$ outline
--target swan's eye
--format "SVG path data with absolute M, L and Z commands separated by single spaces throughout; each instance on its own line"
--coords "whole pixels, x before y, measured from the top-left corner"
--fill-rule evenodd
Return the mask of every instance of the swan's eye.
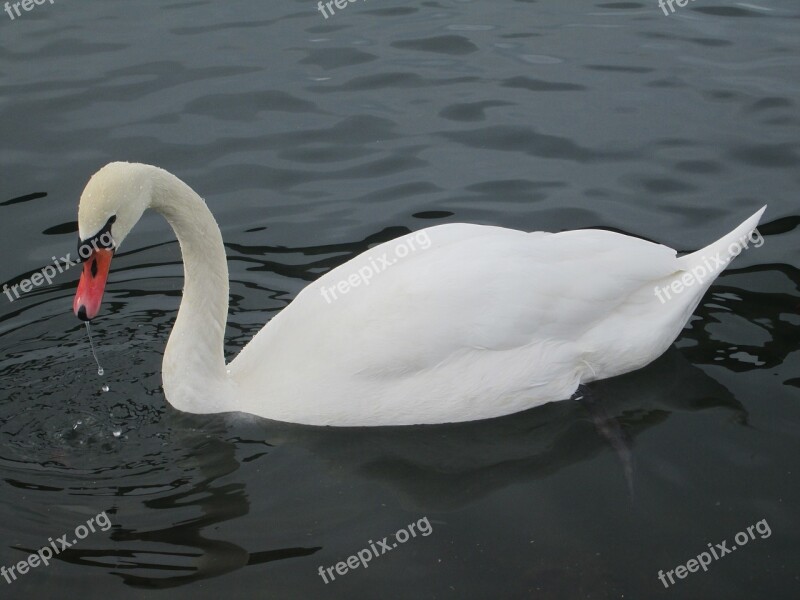
M 93 252 L 99 249 L 108 249 L 114 251 L 115 247 L 114 239 L 110 229 L 116 220 L 116 215 L 112 215 L 108 220 L 102 229 L 90 238 L 83 240 L 79 240 L 78 249 L 78 254 L 81 260 L 86 260 L 91 256 Z

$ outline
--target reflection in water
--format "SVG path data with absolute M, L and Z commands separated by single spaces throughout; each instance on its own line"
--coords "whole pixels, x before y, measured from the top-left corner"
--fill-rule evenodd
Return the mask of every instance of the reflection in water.
M 622 465 L 623 471 L 632 503 L 634 499 L 633 462 L 631 448 L 632 442 L 622 428 L 618 420 L 610 416 L 604 406 L 597 401 L 590 389 L 586 386 L 580 386 L 573 399 L 580 401 L 591 417 L 597 431 L 615 451 Z
M 291 547 L 249 552 L 235 543 L 206 537 L 204 532 L 225 521 L 246 515 L 249 509 L 244 482 L 223 484 L 216 481 L 240 468 L 233 444 L 200 434 L 185 442 L 194 442 L 191 454 L 179 468 L 190 470 L 198 469 L 205 478 L 190 487 L 143 503 L 146 508 L 173 514 L 199 511 L 201 515 L 177 522 L 171 517 L 166 527 L 150 529 L 121 528 L 115 529 L 113 538 L 116 548 L 112 553 L 94 557 L 101 564 L 115 564 L 113 571 L 127 583 L 138 587 L 155 588 L 173 587 L 217 576 L 251 565 L 310 555 L 320 548 Z
M 594 431 L 594 410 L 574 400 L 548 404 L 514 415 L 485 421 L 433 426 L 337 429 L 299 427 L 279 424 L 269 425 L 266 435 L 270 443 L 302 445 L 324 460 L 330 473 L 348 473 L 379 481 L 404 499 L 404 505 L 415 512 L 452 509 L 475 501 L 502 488 L 524 481 L 542 478 L 570 465 L 588 460 L 605 449 L 608 441 Z M 746 424 L 748 414 L 729 391 L 686 361 L 679 352 L 672 350 L 643 370 L 591 385 L 594 395 L 602 399 L 606 421 L 614 423 L 614 435 L 625 440 L 626 451 L 640 433 L 667 420 L 672 413 L 723 408 L 732 412 L 739 423 Z M 682 394 L 675 394 L 675 386 L 681 387 Z
M 688 364 L 677 351 L 671 351 L 643 372 L 633 373 L 598 385 L 604 408 L 571 401 L 550 404 L 524 413 L 490 421 L 437 426 L 360 429 L 312 428 L 255 420 L 270 443 L 251 442 L 266 448 L 284 445 L 304 447 L 320 458 L 337 478 L 351 477 L 376 480 L 404 499 L 405 508 L 419 514 L 450 509 L 476 501 L 492 492 L 523 481 L 541 478 L 602 452 L 608 441 L 591 431 L 600 413 L 613 439 L 633 439 L 640 433 L 667 420 L 672 412 L 724 408 L 733 412 L 740 423 L 746 423 L 747 414 L 730 393 L 699 370 Z M 113 551 L 70 549 L 60 557 L 68 562 L 109 568 L 131 586 L 153 588 L 173 587 L 221 575 L 247 566 L 314 554 L 320 547 L 293 547 L 249 552 L 232 541 L 208 538 L 206 532 L 223 522 L 247 515 L 249 508 L 245 483 L 223 483 L 219 480 L 239 470 L 235 445 L 249 443 L 238 437 L 235 443 L 223 440 L 238 421 L 215 418 L 202 419 L 203 434 L 188 429 L 198 418 L 179 415 L 173 422 L 177 442 L 186 452 L 174 467 L 179 471 L 199 472 L 201 479 L 172 481 L 173 491 L 142 502 L 142 509 L 158 511 L 160 526 L 146 527 L 129 523 L 116 524 L 113 530 Z M 692 394 L 673 395 L 673 386 L 648 388 L 643 384 L 654 379 L 675 382 Z M 117 487 L 117 498 L 139 498 L 137 487 Z M 115 516 L 128 512 L 118 507 Z
M 128 585 L 145 588 L 168 588 L 218 576 L 245 567 L 314 554 L 320 547 L 288 547 L 249 551 L 230 541 L 211 538 L 207 533 L 226 521 L 247 515 L 249 508 L 245 483 L 219 483 L 221 479 L 236 472 L 240 466 L 235 457 L 236 444 L 220 439 L 224 434 L 222 421 L 205 423 L 204 434 L 182 429 L 175 430 L 174 440 L 184 452 L 174 466 L 176 471 L 186 474 L 180 479 L 153 485 L 126 483 L 125 468 L 121 479 L 107 489 L 73 489 L 71 493 L 107 495 L 109 491 L 115 500 L 107 512 L 113 524 L 109 541 L 114 545 L 109 549 L 84 549 L 82 543 L 61 552 L 55 559 L 77 565 L 102 568 L 120 577 Z M 31 547 L 13 546 L 15 550 L 28 554 L 37 550 Z M 41 486 L 27 485 L 21 482 L 16 487 L 43 490 Z M 102 478 L 103 468 L 96 473 Z M 60 491 L 51 486 L 48 491 Z

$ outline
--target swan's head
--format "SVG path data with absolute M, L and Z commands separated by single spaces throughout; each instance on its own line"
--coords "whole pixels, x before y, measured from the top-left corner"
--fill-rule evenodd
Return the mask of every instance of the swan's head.
M 74 314 L 83 320 L 88 321 L 96 317 L 100 309 L 112 258 L 115 252 L 149 205 L 152 194 L 152 182 L 146 173 L 146 166 L 116 161 L 105 166 L 92 177 L 84 189 L 79 203 L 78 218 L 79 239 L 78 254 L 83 264 L 83 270 L 73 304 Z

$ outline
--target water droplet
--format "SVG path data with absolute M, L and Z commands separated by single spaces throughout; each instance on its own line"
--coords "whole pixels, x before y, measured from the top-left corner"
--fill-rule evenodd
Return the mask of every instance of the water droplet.
M 92 354 L 98 367 L 98 375 L 103 375 L 104 371 L 99 362 L 96 354 L 91 333 L 90 325 L 90 321 L 84 321 L 86 329 L 90 344 Z
M 82 425 L 82 421 L 80 420 L 78 421 L 77 421 L 73 427 L 73 430 L 77 429 L 78 426 Z
M 121 430 L 115 430 L 117 431 L 113 431 L 112 433 L 115 438 L 119 438 L 121 435 Z
M 108 392 L 110 389 L 108 385 L 104 384 L 101 389 L 102 389 L 103 392 Z

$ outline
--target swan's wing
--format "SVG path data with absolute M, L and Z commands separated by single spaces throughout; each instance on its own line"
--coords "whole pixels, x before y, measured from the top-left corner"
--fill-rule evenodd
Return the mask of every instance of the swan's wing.
M 325 360 L 330 372 L 405 374 L 434 367 L 459 353 L 472 350 L 499 351 L 525 346 L 535 340 L 545 343 L 571 344 L 606 318 L 621 310 L 635 312 L 643 287 L 678 270 L 674 250 L 636 238 L 599 230 L 571 231 L 557 234 L 520 232 L 503 228 L 456 224 L 435 227 L 379 245 L 330 272 L 303 290 L 245 349 L 236 361 L 242 368 L 273 344 L 270 360 L 289 365 L 304 361 L 312 348 L 315 361 Z

